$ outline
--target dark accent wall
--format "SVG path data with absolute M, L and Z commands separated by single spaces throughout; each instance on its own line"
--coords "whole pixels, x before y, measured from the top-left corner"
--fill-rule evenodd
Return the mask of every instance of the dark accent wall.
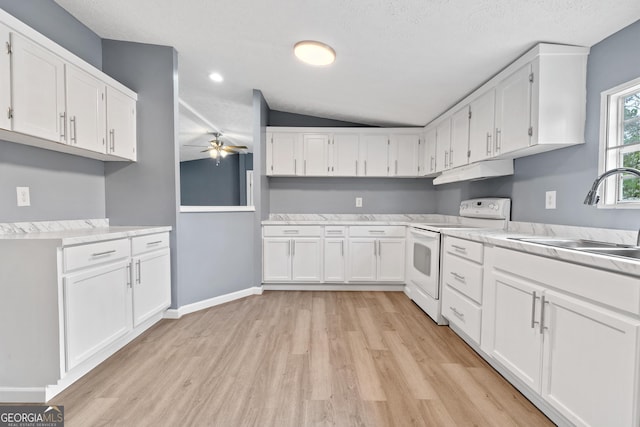
M 515 160 L 515 175 L 478 182 L 452 184 L 436 187 L 438 214 L 455 214 L 461 199 L 486 196 L 512 197 L 512 219 L 519 221 L 625 229 L 637 229 L 640 225 L 640 215 L 636 209 L 603 209 L 584 205 L 583 200 L 598 173 L 600 118 L 600 95 L 602 91 L 640 77 L 640 20 L 592 46 L 588 60 L 587 73 L 587 94 L 585 144 Z M 557 210 L 545 210 L 545 191 L 557 190 Z
M 299 114 L 279 111 L 275 110 L 269 110 L 269 117 L 268 126 L 295 127 L 370 127 L 372 126 L 357 123 L 349 122 Z
M 235 206 L 240 205 L 240 193 L 245 189 L 240 187 L 239 178 L 240 173 L 239 156 L 229 156 L 220 162 L 219 166 L 215 166 L 215 160 L 210 158 L 183 162 L 180 163 L 180 174 L 181 204 L 185 206 Z
M 92 218 L 105 218 L 104 162 L 4 141 L 0 141 L 0 222 L 35 221 Z M 101 42 L 99 37 L 67 12 L 51 0 L 0 0 L 0 7 L 12 15 L 93 65 L 100 69 L 102 63 Z M 16 186 L 30 186 L 31 207 L 17 207 Z
M 0 0 L 0 7 L 23 22 L 99 69 L 102 69 L 102 50 L 100 37 L 52 0 Z

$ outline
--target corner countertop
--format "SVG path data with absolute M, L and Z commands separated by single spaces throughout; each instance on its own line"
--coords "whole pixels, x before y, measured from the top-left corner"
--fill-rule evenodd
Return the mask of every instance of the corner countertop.
M 41 240 L 58 241 L 61 246 L 68 246 L 144 235 L 172 231 L 172 226 L 110 226 L 107 219 L 92 220 L 52 221 L 33 222 L 7 223 L 0 223 L 0 240 Z

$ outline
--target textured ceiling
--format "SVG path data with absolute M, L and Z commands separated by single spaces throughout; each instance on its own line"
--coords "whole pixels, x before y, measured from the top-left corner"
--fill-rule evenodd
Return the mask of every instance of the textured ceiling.
M 227 134 L 232 142 L 250 144 L 252 131 L 252 89 L 261 89 L 271 109 L 376 125 L 424 125 L 538 42 L 546 42 L 590 46 L 640 18 L 640 1 L 634 0 L 349 0 L 80 0 L 55 1 L 103 38 L 173 46 L 179 53 L 180 97 L 210 123 Z M 330 45 L 338 52 L 335 64 L 324 68 L 309 67 L 298 62 L 291 52 L 294 42 L 314 38 Z M 218 71 L 226 78 L 223 84 L 215 84 L 207 78 L 212 71 Z

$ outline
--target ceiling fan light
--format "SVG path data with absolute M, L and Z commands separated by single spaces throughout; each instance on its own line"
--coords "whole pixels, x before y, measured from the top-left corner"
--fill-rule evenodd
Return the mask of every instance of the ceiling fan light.
M 222 150 L 220 152 L 221 157 L 224 158 L 229 154 L 226 151 Z
M 294 55 L 300 60 L 310 65 L 321 66 L 332 64 L 335 60 L 336 56 L 335 50 L 326 44 L 316 41 L 308 40 L 298 42 L 294 46 Z
M 210 150 L 209 153 L 210 157 L 214 159 L 216 159 L 218 156 L 218 151 L 214 149 L 215 150 Z

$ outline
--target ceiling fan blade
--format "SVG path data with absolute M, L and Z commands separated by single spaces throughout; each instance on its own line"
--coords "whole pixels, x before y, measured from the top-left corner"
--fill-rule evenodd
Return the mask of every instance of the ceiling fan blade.
M 209 152 L 210 151 L 214 149 L 212 148 L 208 148 L 206 149 L 201 151 L 201 153 Z
M 204 148 L 208 146 L 203 145 L 196 145 L 184 144 L 181 146 L 188 147 L 195 147 Z
M 248 147 L 246 146 L 226 146 L 224 147 L 235 149 L 248 149 Z

